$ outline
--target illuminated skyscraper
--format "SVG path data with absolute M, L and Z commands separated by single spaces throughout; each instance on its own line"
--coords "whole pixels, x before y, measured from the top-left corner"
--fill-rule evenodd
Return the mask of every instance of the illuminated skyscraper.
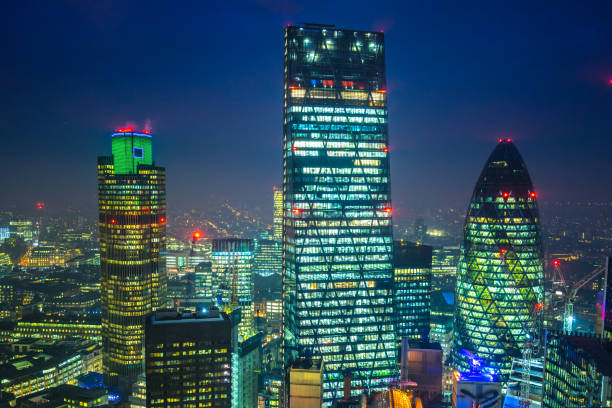
M 327 404 L 341 395 L 344 371 L 352 369 L 354 386 L 364 389 L 383 389 L 396 374 L 396 355 L 393 310 L 392 232 L 388 148 L 384 33 L 336 29 L 331 26 L 305 24 L 301 26 L 288 26 L 285 31 L 284 124 L 284 182 L 283 186 L 284 232 L 283 242 L 284 350 L 310 349 L 325 360 L 324 395 Z
M 396 314 L 396 329 L 398 341 L 404 338 L 415 340 L 427 340 L 430 328 L 430 312 L 432 287 L 431 283 L 432 273 L 432 247 L 397 239 L 394 243 L 394 283 L 395 287 L 394 298 L 394 310 Z
M 254 334 L 254 309 L 252 300 L 253 288 L 253 276 L 254 244 L 252 239 L 227 238 L 223 239 L 213 239 L 212 248 L 213 296 L 220 294 L 225 304 L 232 304 L 237 303 L 241 310 L 241 318 L 238 328 L 240 341 L 245 340 Z M 236 286 L 235 299 L 233 291 L 234 277 Z
M 147 133 L 123 129 L 112 134 L 112 156 L 98 157 L 98 189 L 101 283 L 102 329 L 103 359 L 105 381 L 112 386 L 119 385 L 122 392 L 128 393 L 131 384 L 143 370 L 143 357 L 145 317 L 154 310 L 165 305 L 166 289 L 165 257 L 166 221 L 165 169 L 154 165 L 152 153 L 152 136 Z
M 468 370 L 468 361 L 460 352 L 463 348 L 472 352 L 493 366 L 499 368 L 502 380 L 506 378 L 511 367 L 511 357 L 521 357 L 522 347 L 533 328 L 533 311 L 542 298 L 543 260 L 541 231 L 536 195 L 524 161 L 510 139 L 502 139 L 489 157 L 475 187 L 466 218 L 464 230 L 464 240 L 457 273 L 454 353 L 455 363 L 460 370 Z
M 272 239 L 279 242 L 282 241 L 283 203 L 283 195 L 282 190 L 275 186 L 273 189 L 273 234 Z

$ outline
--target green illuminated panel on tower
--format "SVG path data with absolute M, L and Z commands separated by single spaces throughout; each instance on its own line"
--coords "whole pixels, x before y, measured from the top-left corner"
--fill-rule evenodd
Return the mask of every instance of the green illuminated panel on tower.
M 145 133 L 125 132 L 118 132 L 112 135 L 112 152 L 114 163 L 115 174 L 132 174 L 136 173 L 138 164 L 152 165 L 153 161 L 152 150 L 152 140 L 151 135 Z

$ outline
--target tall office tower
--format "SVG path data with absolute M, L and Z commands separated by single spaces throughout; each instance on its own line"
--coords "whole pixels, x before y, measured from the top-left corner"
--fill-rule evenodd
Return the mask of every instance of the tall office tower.
M 202 262 L 195 266 L 195 277 L 194 281 L 195 293 L 196 298 L 205 298 L 212 299 L 213 297 L 212 289 L 213 273 L 212 266 L 212 262 L 206 261 Z
M 273 234 L 272 239 L 278 242 L 282 241 L 283 217 L 283 191 L 275 186 L 273 188 Z
M 469 206 L 464 228 L 464 240 L 457 272 L 454 347 L 453 354 L 456 366 L 462 372 L 468 368 L 468 359 L 460 351 L 464 349 L 470 351 L 500 371 L 500 380 L 505 381 L 510 370 L 512 357 L 521 357 L 522 348 L 527 340 L 527 335 L 534 330 L 534 310 L 542 300 L 543 258 L 539 215 L 535 192 L 525 164 L 517 149 L 510 139 L 501 139 L 487 161 L 475 187 Z
M 147 319 L 146 330 L 146 372 L 147 408 L 181 407 L 206 407 L 231 408 L 232 378 L 235 374 L 232 365 L 232 352 L 235 341 L 233 337 L 233 325 L 229 317 L 215 309 L 204 314 L 182 313 L 174 311 L 159 311 L 153 314 Z
M 212 245 L 213 294 L 222 296 L 224 303 L 241 307 L 241 319 L 238 327 L 240 340 L 245 340 L 254 334 L 254 308 L 252 300 L 253 288 L 253 272 L 254 244 L 252 239 L 227 238 L 223 239 L 214 239 Z
M 284 326 L 284 350 L 310 349 L 325 360 L 324 397 L 327 406 L 342 393 L 343 372 L 352 370 L 356 387 L 373 390 L 385 388 L 397 373 L 393 307 L 392 233 L 388 149 L 384 33 L 336 29 L 331 26 L 305 24 L 301 26 L 288 26 L 285 31 L 283 206 L 284 210 L 283 262 Z M 286 360 L 292 357 L 288 350 Z
M 428 340 L 430 325 L 430 315 L 432 284 L 432 247 L 402 240 L 394 241 L 394 309 L 396 316 L 396 331 L 398 340 L 405 338 L 416 340 Z
M 254 272 L 262 276 L 269 276 L 275 274 L 281 274 L 282 270 L 282 244 L 280 241 L 272 240 L 256 240 L 255 243 L 254 266 Z
M 121 393 L 129 394 L 131 386 L 143 369 L 143 354 L 145 317 L 157 308 L 165 306 L 166 296 L 165 250 L 166 228 L 166 208 L 165 169 L 154 165 L 152 151 L 152 138 L 150 134 L 123 129 L 112 134 L 112 156 L 98 157 L 98 187 L 101 287 L 103 361 L 105 380 L 109 386 L 119 386 Z
M 542 404 L 542 408 L 609 407 L 612 401 L 612 342 L 608 339 L 602 339 L 599 335 L 581 334 L 566 334 L 559 332 L 548 332 L 546 339 L 546 352 L 544 370 Z

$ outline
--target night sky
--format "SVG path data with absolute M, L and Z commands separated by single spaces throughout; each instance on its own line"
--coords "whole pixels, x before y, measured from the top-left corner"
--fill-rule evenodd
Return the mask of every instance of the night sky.
M 539 196 L 543 201 L 612 201 L 612 2 L 505 2 L 438 2 L 330 1 L 290 2 L 263 0 L 250 2 L 174 1 L 17 1 L 3 5 L 0 29 L 2 60 L 0 64 L 0 208 L 33 208 L 35 201 L 45 201 L 50 211 L 70 206 L 94 213 L 96 206 L 96 156 L 110 154 L 110 131 L 129 123 L 141 129 L 149 121 L 153 129 L 156 163 L 167 168 L 168 209 L 205 208 L 209 203 L 227 198 L 237 205 L 261 206 L 271 216 L 272 185 L 281 183 L 283 28 L 287 23 L 314 22 L 333 24 L 341 28 L 384 30 L 386 41 L 393 202 L 397 216 L 410 215 L 432 208 L 454 206 L 464 210 L 479 174 L 498 137 L 512 137 L 526 161 Z

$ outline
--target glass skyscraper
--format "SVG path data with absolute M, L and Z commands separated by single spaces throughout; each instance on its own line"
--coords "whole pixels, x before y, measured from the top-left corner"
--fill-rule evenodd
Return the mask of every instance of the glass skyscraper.
M 283 191 L 275 186 L 273 188 L 273 228 L 272 239 L 279 242 L 282 241 L 282 232 L 283 224 L 282 226 L 283 218 Z
M 305 24 L 301 26 L 287 26 L 285 31 L 283 185 L 284 211 L 283 261 L 284 341 L 287 360 L 298 351 L 319 355 L 325 360 L 324 397 L 326 403 L 341 394 L 343 373 L 352 370 L 354 386 L 364 389 L 383 389 L 396 375 L 396 339 L 393 322 L 393 303 L 392 234 L 388 147 L 384 33 L 337 29 L 331 26 Z
M 118 386 L 123 393 L 128 393 L 132 383 L 143 370 L 143 358 L 145 318 L 151 312 L 165 305 L 166 297 L 165 249 L 166 229 L 166 210 L 165 169 L 154 165 L 152 153 L 152 136 L 147 133 L 123 129 L 112 134 L 112 156 L 98 157 L 98 192 L 100 248 L 103 364 L 105 380 L 109 386 Z
M 213 295 L 221 294 L 224 303 L 241 307 L 241 318 L 238 328 L 240 341 L 247 339 L 254 334 L 254 309 L 252 300 L 253 290 L 254 243 L 252 239 L 226 238 L 222 239 L 214 239 L 212 243 L 212 251 Z M 236 278 L 236 299 L 233 299 L 233 290 L 234 274 Z
M 475 187 L 469 206 L 464 228 L 464 239 L 457 272 L 454 350 L 453 354 L 456 366 L 461 371 L 468 371 L 468 360 L 459 352 L 463 349 L 471 351 L 490 365 L 499 368 L 502 381 L 506 378 L 510 370 L 512 357 L 520 357 L 523 345 L 534 328 L 534 310 L 542 300 L 543 258 L 541 233 L 536 194 L 524 161 L 512 141 L 508 139 L 501 139 L 487 161 Z
M 395 286 L 394 299 L 394 309 L 396 316 L 396 329 L 398 341 L 404 338 L 427 341 L 430 329 L 430 316 L 432 285 L 432 247 L 397 239 L 394 243 L 394 282 Z

